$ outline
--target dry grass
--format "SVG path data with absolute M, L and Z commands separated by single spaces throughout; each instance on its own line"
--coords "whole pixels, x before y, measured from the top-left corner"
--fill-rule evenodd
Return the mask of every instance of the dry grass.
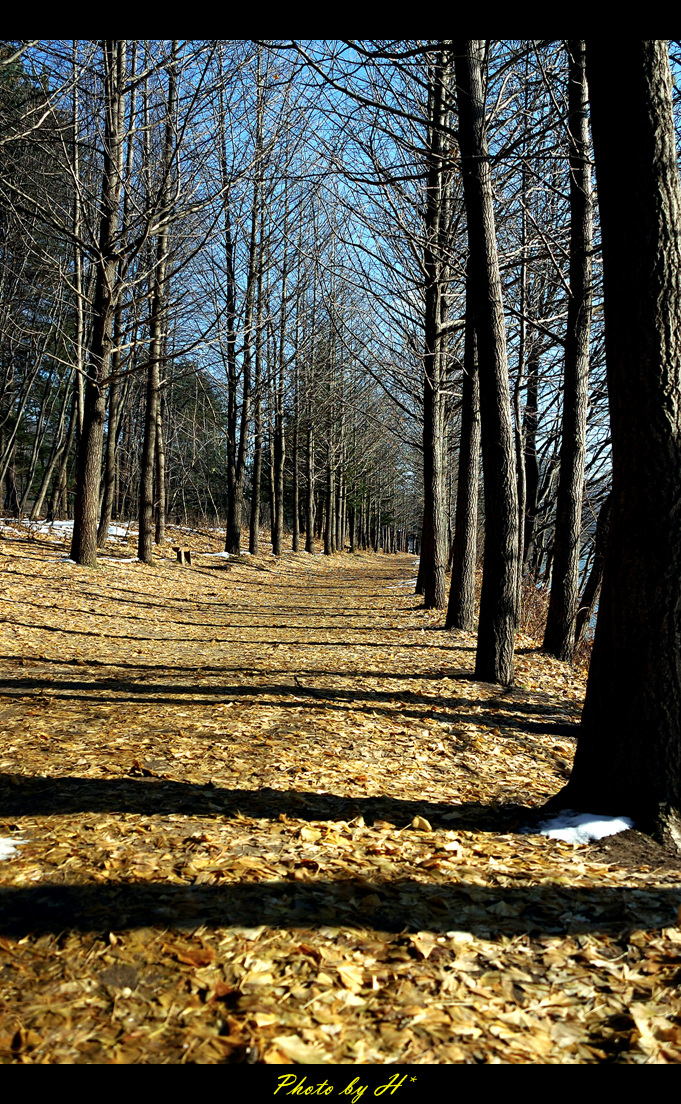
M 519 622 L 519 630 L 532 638 L 540 648 L 544 635 L 549 605 L 550 591 L 546 584 L 537 584 L 530 575 L 524 577 L 521 589 L 521 598 Z M 593 632 L 588 632 L 577 648 L 572 666 L 584 671 L 588 671 L 593 645 Z

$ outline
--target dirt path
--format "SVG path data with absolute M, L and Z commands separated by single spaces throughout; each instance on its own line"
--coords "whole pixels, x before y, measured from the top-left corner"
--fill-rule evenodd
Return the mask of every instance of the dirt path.
M 61 543 L 9 534 L 0 543 L 0 631 L 0 837 L 26 840 L 0 868 L 0 1053 L 3 1061 L 53 1062 L 485 1062 L 679 1061 L 680 1001 L 670 983 L 679 969 L 681 873 L 607 865 L 608 853 L 515 833 L 527 811 L 558 790 L 569 769 L 584 677 L 538 653 L 529 639 L 519 639 L 517 687 L 507 691 L 473 680 L 474 635 L 442 633 L 440 615 L 425 612 L 413 592 L 414 556 L 263 556 L 226 562 L 213 535 L 192 536 L 193 566 L 183 569 L 166 553 L 153 568 L 125 562 L 122 547 L 95 572 L 64 563 Z

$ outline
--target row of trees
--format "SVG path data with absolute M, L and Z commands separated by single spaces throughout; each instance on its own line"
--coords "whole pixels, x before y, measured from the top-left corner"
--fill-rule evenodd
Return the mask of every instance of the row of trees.
M 325 553 L 351 546 L 412 547 L 418 529 L 422 548 L 417 588 L 428 607 L 447 608 L 447 627 L 472 628 L 474 569 L 482 545 L 476 677 L 510 685 L 520 599 L 527 582 L 551 584 L 543 649 L 570 660 L 606 577 L 583 732 L 571 791 L 581 802 L 615 748 L 600 738 L 615 685 L 629 749 L 610 787 L 611 802 L 678 809 L 678 564 L 666 545 L 677 510 L 678 183 L 671 84 L 665 44 L 629 43 L 626 65 L 578 39 L 565 43 L 459 41 L 205 42 L 5 43 L 0 61 L 0 477 L 6 509 L 63 510 L 73 487 L 73 558 L 93 565 L 112 516 L 126 512 L 139 518 L 139 558 L 149 564 L 169 506 L 224 515 L 227 551 L 239 552 L 245 525 L 255 552 L 265 502 L 276 555 L 289 529 L 294 549 L 323 537 Z M 621 712 L 636 676 L 634 625 L 643 640 L 645 690 L 635 710 Z M 643 754 L 630 718 L 661 727 L 654 754 Z M 615 149 L 631 149 L 634 122 L 635 186 L 624 188 Z M 624 71 L 631 89 L 632 113 L 611 99 Z M 589 111 L 593 120 L 599 203 L 594 207 Z M 642 458 L 650 455 L 655 487 L 641 478 Z M 632 778 L 647 780 L 635 799 Z M 645 568 L 636 541 L 649 551 Z
M 338 102 L 352 105 L 325 142 L 338 150 L 338 170 L 362 233 L 349 261 L 352 275 L 370 282 L 379 317 L 377 332 L 390 344 L 391 360 L 381 362 L 380 375 L 395 400 L 419 412 L 423 465 L 423 543 L 418 586 L 427 607 L 447 608 L 447 627 L 471 629 L 479 515 L 484 514 L 484 563 L 476 667 L 478 677 L 509 684 L 513 678 L 513 639 L 525 577 L 552 583 L 544 649 L 570 660 L 597 601 L 602 557 L 595 555 L 596 520 L 608 492 L 609 440 L 605 407 L 602 315 L 592 324 L 593 285 L 600 296 L 599 268 L 595 268 L 584 43 L 534 44 L 439 41 L 426 43 L 277 44 L 300 57 L 328 93 L 327 119 L 338 120 Z M 447 486 L 453 459 L 457 470 L 456 506 Z M 395 353 L 398 347 L 415 351 L 417 366 Z M 445 581 L 448 564 L 454 568 L 449 593 Z M 447 447 L 454 426 L 455 452 Z
M 331 547 L 373 539 L 383 524 L 415 531 L 419 475 L 413 446 L 378 383 L 362 373 L 352 348 L 364 340 L 361 295 L 341 283 L 335 263 L 341 248 L 337 211 L 326 208 L 314 159 L 301 145 L 306 117 L 294 103 L 292 65 L 275 66 L 268 53 L 254 44 L 118 43 L 33 45 L 19 58 L 8 46 L 3 68 L 5 145 L 11 156 L 3 178 L 4 372 L 1 450 L 5 508 L 15 512 L 63 511 L 74 497 L 73 557 L 92 564 L 113 516 L 140 515 L 139 557 L 149 563 L 166 513 L 226 518 L 226 547 L 239 552 L 242 524 L 250 522 L 250 550 L 256 550 L 263 503 L 269 511 L 274 551 L 280 553 L 285 525 L 297 545 L 301 528 L 311 548 L 315 518 Z M 39 271 L 44 296 L 35 302 Z

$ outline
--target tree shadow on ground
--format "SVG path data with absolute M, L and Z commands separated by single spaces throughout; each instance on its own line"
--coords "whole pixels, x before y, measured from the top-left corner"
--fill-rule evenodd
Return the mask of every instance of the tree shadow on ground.
M 103 884 L 68 884 L 60 871 L 49 884 L 0 889 L 0 933 L 11 937 L 66 931 L 109 931 L 149 927 L 194 931 L 197 927 L 260 926 L 298 929 L 332 925 L 391 933 L 467 931 L 483 939 L 526 933 L 558 935 L 598 932 L 618 933 L 636 928 L 657 928 L 675 923 L 681 900 L 681 885 L 665 886 L 570 887 L 563 884 L 479 886 L 465 881 L 471 870 L 462 865 L 459 881 L 431 882 L 412 879 L 316 878 L 317 863 L 302 855 L 287 880 L 185 886 L 121 877 Z M 511 834 L 537 815 L 537 810 L 510 803 L 492 806 L 475 803 L 450 804 L 385 797 L 360 797 L 297 791 L 227 789 L 141 777 L 110 780 L 79 778 L 34 778 L 0 775 L 0 806 L 5 818 L 99 812 L 165 817 L 174 814 L 211 818 L 243 815 L 253 818 L 346 821 L 362 816 L 368 825 L 382 820 L 404 829 L 416 814 L 427 817 L 432 827 Z M 261 845 L 264 853 L 271 845 L 266 838 Z
M 70 931 L 118 931 L 135 928 L 168 928 L 193 931 L 200 927 L 220 928 L 231 926 L 307 929 L 328 926 L 399 933 L 464 931 L 488 939 L 526 934 L 571 935 L 594 932 L 617 934 L 633 929 L 656 928 L 674 924 L 681 897 L 681 886 L 644 890 L 628 887 L 571 888 L 555 884 L 511 888 L 462 884 L 427 884 L 411 879 L 375 883 L 359 879 L 332 880 L 312 877 L 308 881 L 236 882 L 220 885 L 177 886 L 161 882 L 110 882 L 106 884 L 46 884 L 24 888 L 0 888 L 0 934 L 13 937 Z
M 81 777 L 33 777 L 0 773 L 0 810 L 4 818 L 97 812 L 133 813 L 147 816 L 172 814 L 231 817 L 240 814 L 248 817 L 277 819 L 282 815 L 310 821 L 345 821 L 361 816 L 369 826 L 376 820 L 385 820 L 402 829 L 417 815 L 427 818 L 433 828 L 499 832 L 513 831 L 522 826 L 536 810 L 516 804 L 486 805 L 474 802 L 454 804 L 380 796 L 361 797 L 266 787 L 255 789 L 229 788 L 154 778 L 151 771 L 141 767 L 138 773 L 143 776 L 101 780 Z
M 383 712 L 390 721 L 400 716 L 423 722 L 426 718 L 420 706 L 425 706 L 431 711 L 430 719 L 452 724 L 481 724 L 482 714 L 471 711 L 479 705 L 475 699 L 460 696 L 426 695 L 407 690 L 395 691 L 374 688 L 358 689 L 342 687 L 318 688 L 287 683 L 257 682 L 228 683 L 160 681 L 150 682 L 146 674 L 138 680 L 111 677 L 102 679 L 58 679 L 33 675 L 0 678 L 0 697 L 15 697 L 19 693 L 49 691 L 72 700 L 103 701 L 114 700 L 106 695 L 121 694 L 138 703 L 145 702 L 156 705 L 173 705 L 184 697 L 195 699 L 197 695 L 212 699 L 206 705 L 243 698 L 250 699 L 260 696 L 277 697 L 279 706 L 314 710 L 320 708 L 356 711 L 379 715 Z M 570 703 L 547 704 L 498 699 L 493 699 L 485 704 L 485 719 L 531 734 L 556 736 L 575 735 L 579 709 Z M 496 716 L 500 708 L 518 715 Z M 204 678 L 204 668 L 193 667 L 198 677 Z M 527 712 L 539 716 L 536 721 L 526 717 Z M 552 723 L 540 718 L 553 717 Z

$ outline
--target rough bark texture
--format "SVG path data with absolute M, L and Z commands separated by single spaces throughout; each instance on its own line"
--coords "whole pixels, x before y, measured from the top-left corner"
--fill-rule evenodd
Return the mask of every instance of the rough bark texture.
M 424 268 L 426 273 L 423 420 L 424 512 L 430 515 L 427 522 L 424 517 L 424 532 L 428 528 L 430 539 L 424 545 L 418 577 L 423 587 L 425 608 L 444 608 L 447 601 L 446 578 L 447 554 L 444 467 L 444 440 L 445 418 L 444 371 L 440 326 L 442 291 L 441 280 L 443 180 L 442 127 L 444 113 L 443 98 L 445 71 L 443 55 L 439 54 L 429 82 L 429 108 L 430 114 L 427 182 Z
M 609 529 L 612 495 L 608 494 L 600 509 L 596 526 L 594 555 L 591 569 L 585 583 L 583 592 L 580 597 L 576 620 L 575 635 L 575 649 L 581 643 L 595 610 L 602 584 L 607 538 Z
M 479 387 L 478 379 L 475 334 L 472 319 L 468 318 L 466 325 L 460 447 L 451 586 L 445 628 L 474 629 L 474 597 L 477 544 L 477 522 L 480 434 Z
M 116 302 L 118 208 L 120 199 L 122 167 L 122 137 L 125 125 L 124 112 L 125 42 L 106 40 L 104 47 L 106 114 L 105 124 L 102 195 L 102 212 L 100 226 L 91 340 L 84 397 L 83 422 L 78 448 L 73 536 L 70 554 L 72 559 L 83 566 L 94 566 L 97 561 L 97 531 L 100 502 L 100 484 L 106 397 L 106 384 L 112 352 L 111 328 Z
M 592 211 L 587 112 L 587 92 L 584 40 L 569 41 L 569 117 L 571 244 L 570 255 L 570 284 L 565 353 L 562 433 L 552 582 L 543 651 L 569 663 L 573 659 L 575 644 L 575 625 L 578 597 L 583 489 L 585 461 L 592 290 Z
M 513 651 L 516 616 L 516 588 L 518 541 L 517 486 L 508 378 L 504 315 L 497 253 L 489 157 L 485 127 L 485 109 L 482 77 L 483 41 L 467 40 L 454 43 L 459 115 L 459 139 L 468 230 L 472 295 L 477 330 L 485 509 L 484 562 L 475 674 L 478 679 L 509 685 L 513 680 Z
M 681 844 L 681 509 L 681 196 L 672 113 L 671 80 L 665 42 L 619 40 L 615 51 L 607 41 L 587 41 L 587 63 L 603 248 L 606 350 L 613 461 L 612 514 L 592 660 L 573 774 L 556 802 L 591 811 L 632 815 L 640 826 Z

